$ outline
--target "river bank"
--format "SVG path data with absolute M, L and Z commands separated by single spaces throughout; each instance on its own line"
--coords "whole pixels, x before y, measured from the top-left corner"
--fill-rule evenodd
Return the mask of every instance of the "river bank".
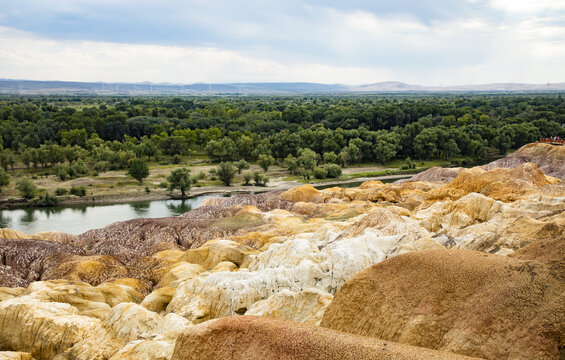
M 75 205 L 94 205 L 115 204 L 164 200 L 182 199 L 181 197 L 171 194 L 165 189 L 151 189 L 148 194 L 143 186 L 139 186 L 138 189 L 127 188 L 127 192 L 120 193 L 89 195 L 81 197 L 70 195 L 59 197 L 58 206 Z M 283 191 L 298 186 L 305 185 L 297 180 L 276 180 L 265 186 L 245 186 L 241 185 L 229 186 L 207 186 L 195 187 L 187 191 L 186 199 L 206 195 L 225 195 L 237 193 L 259 193 L 271 191 Z M 389 175 L 373 177 L 364 177 L 325 181 L 320 181 L 313 184 L 316 187 L 325 187 L 338 186 L 342 184 L 350 184 L 373 180 L 388 181 L 407 178 L 412 175 Z M 27 201 L 23 199 L 4 199 L 0 201 L 0 209 L 11 209 L 37 207 L 33 201 Z

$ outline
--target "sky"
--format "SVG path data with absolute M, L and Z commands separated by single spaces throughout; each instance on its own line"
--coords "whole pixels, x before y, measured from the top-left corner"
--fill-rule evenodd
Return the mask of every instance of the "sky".
M 296 81 L 358 85 L 386 81 L 398 81 L 427 86 L 477 84 L 500 82 L 546 83 L 565 82 L 565 0 L 325 0 L 300 1 L 296 0 L 159 0 L 0 0 L 0 78 L 45 80 L 195 83 L 244 82 L 292 82 Z

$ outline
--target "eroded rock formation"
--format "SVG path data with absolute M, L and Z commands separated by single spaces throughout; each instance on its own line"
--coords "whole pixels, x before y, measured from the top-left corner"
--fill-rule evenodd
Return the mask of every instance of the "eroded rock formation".
M 175 218 L 130 220 L 70 237 L 60 233 L 25 234 L 0 229 L 0 287 L 0 322 L 0 355 L 53 359 L 152 359 L 191 358 L 219 358 L 237 351 L 254 359 L 277 354 L 280 358 L 419 358 L 459 358 L 453 353 L 488 358 L 557 358 L 564 344 L 564 279 L 565 187 L 557 170 L 549 175 L 536 166 L 559 168 L 561 153 L 542 147 L 523 148 L 514 154 L 529 152 L 534 163 L 513 160 L 499 161 L 505 168 L 489 166 L 469 169 L 431 169 L 408 181 L 390 184 L 370 180 L 357 188 L 331 188 L 319 191 L 308 184 L 282 193 L 209 198 L 200 207 Z M 396 344 L 389 341 L 449 351 L 445 354 Z M 320 324 L 354 334 L 347 335 L 316 326 Z M 227 344 L 225 348 L 214 346 L 220 340 Z M 198 354 L 186 351 L 198 345 Z

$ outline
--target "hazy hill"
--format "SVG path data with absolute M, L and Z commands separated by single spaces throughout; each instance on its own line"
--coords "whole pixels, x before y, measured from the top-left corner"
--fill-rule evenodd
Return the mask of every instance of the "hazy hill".
M 418 92 L 514 92 L 565 91 L 565 83 L 543 84 L 501 83 L 473 85 L 434 87 L 408 84 L 402 82 L 390 81 L 360 85 L 326 84 L 302 82 L 269 82 L 247 83 L 200 83 L 188 84 L 154 83 L 145 82 L 137 83 L 80 82 L 62 81 L 46 81 L 24 80 L 0 79 L 0 93 L 9 94 L 94 94 L 103 95 L 120 94 L 124 95 L 145 94 L 191 94 L 195 95 L 218 94 L 237 94 L 241 95 L 264 94 L 292 94 L 365 93 L 395 93 Z

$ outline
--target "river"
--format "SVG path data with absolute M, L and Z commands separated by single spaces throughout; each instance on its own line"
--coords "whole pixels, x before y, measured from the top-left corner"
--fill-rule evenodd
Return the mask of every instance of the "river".
M 153 218 L 177 216 L 198 207 L 206 197 L 230 196 L 221 194 L 211 194 L 197 196 L 183 200 L 158 200 L 142 202 L 134 202 L 117 204 L 79 205 L 69 205 L 50 207 L 31 207 L 15 209 L 0 210 L 0 228 L 8 228 L 30 234 L 45 231 L 57 231 L 74 234 L 79 234 L 89 230 L 103 227 L 112 223 L 138 218 Z M 321 190 L 325 188 L 337 186 L 347 188 L 359 186 L 363 181 L 349 181 L 339 183 L 314 185 Z M 399 179 L 395 178 L 380 179 L 384 182 L 392 182 Z
M 35 207 L 16 209 L 0 210 L 0 228 L 3 227 L 21 231 L 28 234 L 44 231 L 59 231 L 74 234 L 79 234 L 91 229 L 100 228 L 112 223 L 137 218 L 151 218 L 177 216 L 199 206 L 205 198 L 221 196 L 223 195 L 203 195 L 183 200 L 159 200 L 143 202 L 135 202 L 119 204 L 97 205 L 70 205 L 50 207 Z

